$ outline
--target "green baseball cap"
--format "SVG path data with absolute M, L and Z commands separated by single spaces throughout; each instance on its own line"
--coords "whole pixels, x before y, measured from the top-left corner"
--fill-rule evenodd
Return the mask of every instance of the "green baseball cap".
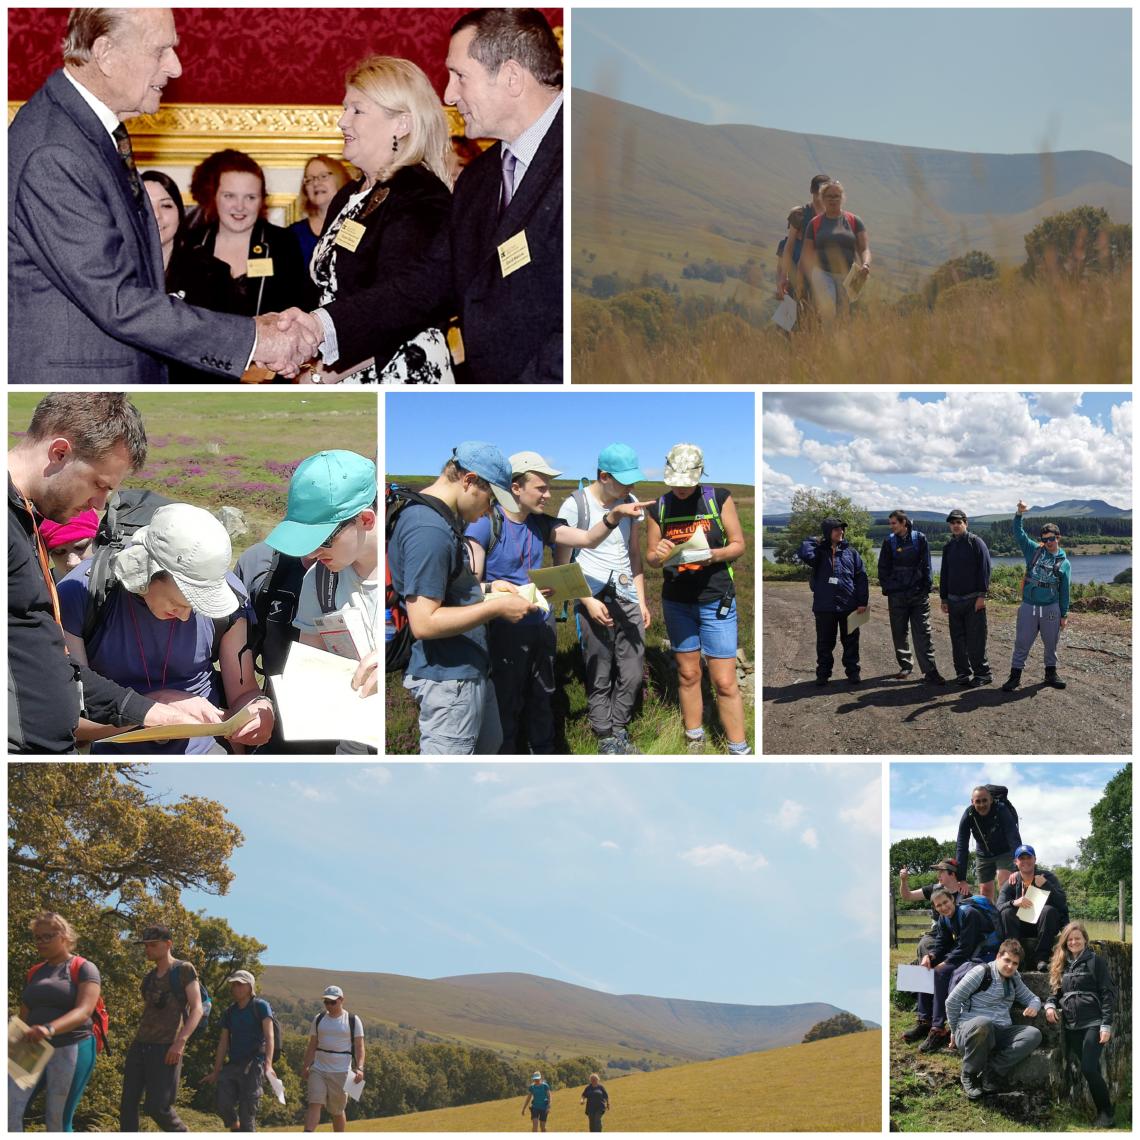
M 354 452 L 333 449 L 306 458 L 297 468 L 290 480 L 285 520 L 272 530 L 266 539 L 267 545 L 287 555 L 301 558 L 318 549 L 342 522 L 352 519 L 362 511 L 372 507 L 378 498 L 377 469 L 374 462 Z

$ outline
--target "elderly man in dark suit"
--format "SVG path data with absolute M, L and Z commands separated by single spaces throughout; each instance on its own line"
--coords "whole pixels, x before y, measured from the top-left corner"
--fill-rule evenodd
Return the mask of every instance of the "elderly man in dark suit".
M 447 60 L 449 79 L 445 100 L 463 115 L 468 136 L 500 140 L 472 162 L 459 177 L 452 200 L 449 222 L 430 247 L 403 272 L 353 295 L 337 299 L 308 317 L 309 328 L 322 340 L 322 356 L 329 365 L 372 357 L 386 330 L 416 324 L 441 307 L 459 313 L 467 372 L 457 378 L 470 383 L 560 383 L 562 378 L 562 149 L 562 64 L 558 44 L 544 17 L 534 9 L 480 9 L 464 16 L 453 26 Z
M 16 116 L 9 131 L 9 379 L 11 383 L 122 384 L 166 382 L 166 357 L 216 374 L 218 379 L 237 379 L 253 358 L 276 371 L 288 372 L 312 353 L 303 329 L 282 331 L 274 315 L 253 320 L 194 308 L 166 294 L 158 227 L 136 171 L 124 122 L 137 115 L 157 112 L 165 83 L 181 74 L 171 9 L 72 9 L 64 49 L 64 68 L 54 73 Z

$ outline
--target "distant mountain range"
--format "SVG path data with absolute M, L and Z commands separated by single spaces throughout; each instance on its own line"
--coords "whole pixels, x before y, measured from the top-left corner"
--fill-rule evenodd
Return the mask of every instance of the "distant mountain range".
M 1101 500 L 1074 500 L 1061 501 L 1047 506 L 1031 506 L 1024 517 L 1087 518 L 1131 518 L 1132 510 L 1115 507 Z M 945 522 L 946 515 L 954 504 L 948 503 L 946 511 L 909 511 L 908 516 L 915 522 Z M 1014 512 L 1012 507 L 1006 510 L 972 517 L 970 521 L 974 523 L 989 523 L 1011 519 Z M 764 514 L 762 526 L 779 528 L 787 526 L 790 520 L 790 513 Z M 892 508 L 884 510 L 874 510 L 870 511 L 873 521 L 885 522 Z
M 519 973 L 497 973 L 426 979 L 379 973 L 350 973 L 301 967 L 267 966 L 260 979 L 260 992 L 268 997 L 303 1002 L 319 1010 L 319 996 L 330 981 L 344 987 L 346 1007 L 369 1022 L 412 1027 L 440 1037 L 502 1053 L 555 1058 L 583 1054 L 607 1058 L 649 1059 L 666 1064 L 728 1056 L 798 1043 L 813 1025 L 840 1012 L 836 1006 L 821 1002 L 771 1006 L 715 1003 L 634 995 L 613 995 L 542 977 Z
M 770 294 L 776 244 L 785 231 L 788 211 L 808 200 L 808 184 L 814 173 L 825 172 L 845 184 L 848 210 L 861 216 L 868 227 L 876 277 L 895 290 L 911 287 L 944 261 L 976 248 L 1007 264 L 1024 261 L 1024 236 L 1044 217 L 1082 204 L 1104 207 L 1115 222 L 1131 221 L 1131 165 L 1093 151 L 1003 155 L 956 152 L 805 134 L 754 126 L 696 124 L 575 88 L 572 93 L 573 197 L 572 267 L 578 283 L 611 271 L 636 281 L 643 272 L 659 273 L 680 285 L 682 265 L 710 259 L 733 266 L 755 257 L 764 274 L 762 293 Z M 732 278 L 722 286 L 684 281 L 686 287 L 747 293 L 753 288 Z

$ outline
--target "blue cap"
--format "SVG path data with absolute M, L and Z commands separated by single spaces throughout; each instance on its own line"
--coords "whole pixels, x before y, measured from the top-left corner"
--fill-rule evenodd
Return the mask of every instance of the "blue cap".
M 647 476 L 639 468 L 637 455 L 630 446 L 619 443 L 615 443 L 606 447 L 598 456 L 597 469 L 608 473 L 620 483 L 630 485 L 647 480 Z
M 317 550 L 343 522 L 356 517 L 362 511 L 373 506 L 378 497 L 376 464 L 362 455 L 344 449 L 319 452 L 300 463 L 290 480 L 285 520 L 272 530 L 265 540 L 269 546 L 287 555 L 303 557 Z
M 1021 845 L 1014 851 L 1013 856 L 1015 860 L 1023 855 L 1029 855 L 1036 858 L 1036 854 L 1034 848 L 1028 845 Z
M 460 467 L 477 475 L 489 483 L 499 504 L 505 509 L 513 512 L 518 510 L 518 503 L 510 492 L 512 472 L 510 464 L 502 452 L 492 444 L 479 441 L 467 441 L 458 445 L 453 451 L 452 457 Z

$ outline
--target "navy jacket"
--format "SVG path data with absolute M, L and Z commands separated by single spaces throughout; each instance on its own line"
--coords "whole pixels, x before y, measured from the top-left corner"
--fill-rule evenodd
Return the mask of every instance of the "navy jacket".
M 935 965 L 943 964 L 960 965 L 979 956 L 980 945 L 985 932 L 982 928 L 982 920 L 971 906 L 964 908 L 959 905 L 951 916 L 939 916 L 934 935 L 934 943 L 931 953 Z
M 925 536 L 919 531 L 911 529 L 903 539 L 898 540 L 898 551 L 893 549 L 895 536 L 889 535 L 881 547 L 878 562 L 878 577 L 880 588 L 885 595 L 928 595 L 932 588 L 932 567 L 929 546 Z
M 848 542 L 841 541 L 832 560 L 831 544 L 816 538 L 808 538 L 800 545 L 798 559 L 812 568 L 810 583 L 813 594 L 813 612 L 846 614 L 868 604 L 869 598 L 868 578 L 860 555 Z M 828 582 L 833 576 L 839 580 L 834 586 Z
M 963 537 L 951 539 L 943 548 L 940 575 L 939 592 L 941 600 L 946 601 L 950 595 L 960 596 L 983 595 L 988 592 L 991 573 L 990 553 L 984 541 L 968 531 Z
M 1017 823 L 1006 806 L 995 801 L 986 815 L 979 815 L 972 806 L 968 806 L 961 817 L 957 836 L 956 859 L 962 870 L 962 876 L 966 878 L 970 836 L 974 836 L 978 855 L 988 856 L 1016 850 L 1022 843 Z
M 1052 872 L 1037 867 L 1034 874 L 1045 877 L 1046 885 L 1040 889 L 1048 891 L 1050 895 L 1047 905 L 1059 912 L 1061 925 L 1067 925 L 1070 920 L 1066 895 L 1058 879 Z M 1023 881 L 1019 873 L 1014 873 L 1007 881 L 998 897 L 997 904 L 999 911 L 1013 910 L 1013 902 L 1023 896 L 1025 892 Z

